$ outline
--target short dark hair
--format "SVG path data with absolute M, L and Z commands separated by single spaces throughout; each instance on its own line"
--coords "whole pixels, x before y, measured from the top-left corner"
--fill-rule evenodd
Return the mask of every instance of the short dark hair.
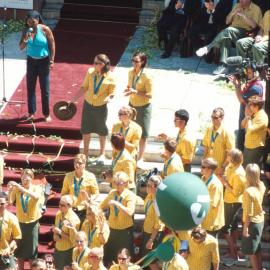
M 225 114 L 224 109 L 220 107 L 218 107 L 214 109 L 213 112 L 214 113 L 219 113 L 220 114 L 220 118 L 222 118 L 223 119 Z
M 207 234 L 206 230 L 200 227 L 194 227 L 196 228 L 192 229 L 191 233 L 191 237 L 197 240 L 205 240 L 205 239 L 207 235 Z
M 182 120 L 184 120 L 186 124 L 187 124 L 187 123 L 189 120 L 189 114 L 186 110 L 182 109 L 179 109 L 179 110 L 175 112 L 175 117 L 177 117 Z
M 110 140 L 115 149 L 120 151 L 124 149 L 125 147 L 125 137 L 120 133 L 113 133 L 111 136 L 111 140 Z
M 143 52 L 142 52 L 138 51 L 140 52 L 135 52 L 132 57 L 132 58 L 137 57 L 139 57 L 141 61 L 141 68 L 144 68 L 146 66 L 147 62 L 147 55 Z
M 103 54 L 99 54 L 94 57 L 97 59 L 105 65 L 102 69 L 103 74 L 104 73 L 108 73 L 106 72 L 110 71 L 110 60 L 107 55 Z
M 168 139 L 164 142 L 164 146 L 166 150 L 167 150 L 171 153 L 174 153 L 176 150 L 177 143 L 176 142 L 174 139 L 168 138 L 170 139 Z

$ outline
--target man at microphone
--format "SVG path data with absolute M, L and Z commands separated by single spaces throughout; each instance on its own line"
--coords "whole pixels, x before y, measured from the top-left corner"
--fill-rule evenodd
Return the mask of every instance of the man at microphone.
M 268 34 L 270 30 L 270 10 L 269 10 L 265 12 L 262 22 L 260 25 L 260 29 L 258 33 L 255 37 L 256 38 L 250 37 L 242 38 L 236 42 L 236 47 L 237 55 L 239 55 L 245 58 L 248 57 L 248 53 L 251 49 L 253 60 L 257 63 L 264 63 L 264 61 L 267 57 L 268 49 L 268 42 L 269 36 Z
M 226 28 L 217 35 L 211 43 L 204 47 L 203 47 L 196 51 L 197 56 L 201 57 L 209 52 L 213 47 L 220 48 L 220 61 L 221 65 L 213 72 L 214 75 L 227 74 L 226 60 L 229 55 L 229 50 L 232 44 L 232 42 L 236 42 L 238 39 L 246 37 L 248 35 L 248 31 L 255 29 L 261 22 L 262 16 L 260 8 L 249 0 L 239 0 L 239 2 L 228 15 L 226 19 L 226 24 L 230 26 Z
M 49 79 L 50 69 L 53 67 L 55 55 L 55 44 L 53 34 L 49 27 L 45 26 L 42 21 L 39 12 L 34 10 L 27 13 L 26 23 L 29 28 L 24 30 L 19 44 L 20 49 L 22 50 L 26 47 L 27 59 L 27 71 L 26 75 L 27 81 L 28 113 L 25 117 L 26 121 L 27 120 L 33 121 L 36 110 L 36 85 L 37 77 L 39 77 L 40 86 L 41 90 L 42 108 L 42 112 L 44 116 L 44 120 L 47 122 L 51 121 L 49 105 L 49 98 L 50 94 Z

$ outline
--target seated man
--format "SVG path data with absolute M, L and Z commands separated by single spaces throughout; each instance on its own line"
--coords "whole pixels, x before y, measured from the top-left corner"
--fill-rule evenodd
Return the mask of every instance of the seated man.
M 216 75 L 227 73 L 227 69 L 225 65 L 229 52 L 232 42 L 236 42 L 238 39 L 246 37 L 249 31 L 256 28 L 261 22 L 262 16 L 260 8 L 249 0 L 239 0 L 239 3 L 235 5 L 233 9 L 229 14 L 226 19 L 226 25 L 231 25 L 219 33 L 211 43 L 204 47 L 203 47 L 196 51 L 197 56 L 201 57 L 209 52 L 211 48 L 215 47 L 220 48 L 220 60 L 221 64 L 213 73 Z
M 159 41 L 159 46 L 162 40 L 164 42 L 165 48 L 165 52 L 161 56 L 161 58 L 168 58 L 171 54 L 175 44 L 176 44 L 178 38 L 181 31 L 186 25 L 187 20 L 188 16 L 192 15 L 196 9 L 195 5 L 199 6 L 199 1 L 191 0 L 171 0 L 167 8 L 163 12 L 161 17 L 157 24 L 157 28 Z M 170 35 L 168 39 L 167 31 L 170 30 Z
M 219 30 L 223 29 L 225 27 L 226 23 L 225 24 L 226 17 L 232 9 L 232 0 L 220 0 L 216 1 L 212 0 L 207 0 L 209 1 L 205 1 L 201 8 L 199 10 L 198 15 L 193 19 L 193 23 L 189 31 L 188 35 L 192 42 L 193 48 L 198 49 L 202 44 L 202 40 L 200 39 L 200 35 L 205 35 L 205 41 L 204 39 L 205 44 L 209 44 L 214 38 L 217 34 Z
M 267 57 L 268 49 L 268 41 L 269 37 L 268 34 L 270 30 L 270 10 L 269 10 L 265 12 L 261 25 L 260 24 L 260 29 L 258 33 L 255 37 L 256 38 L 250 37 L 242 38 L 236 42 L 237 55 L 239 55 L 243 57 L 244 58 L 248 57 L 248 52 L 251 48 L 252 52 L 252 54 L 253 60 L 257 63 L 263 63 Z

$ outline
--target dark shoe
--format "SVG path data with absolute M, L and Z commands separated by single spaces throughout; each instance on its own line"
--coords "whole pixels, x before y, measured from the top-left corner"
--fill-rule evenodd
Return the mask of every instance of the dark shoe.
M 161 56 L 161 58 L 166 59 L 164 58 L 169 58 L 170 56 L 170 54 L 166 52 L 164 52 Z

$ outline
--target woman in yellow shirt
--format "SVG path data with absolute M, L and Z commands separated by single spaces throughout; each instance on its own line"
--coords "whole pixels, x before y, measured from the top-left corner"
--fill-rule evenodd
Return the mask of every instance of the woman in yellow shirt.
M 227 159 L 228 164 L 225 170 L 225 180 L 222 182 L 225 188 L 224 199 L 224 204 L 225 224 L 221 231 L 224 235 L 229 247 L 229 257 L 223 259 L 224 264 L 229 267 L 238 262 L 237 251 L 238 225 L 238 213 L 242 205 L 242 196 L 245 189 L 246 179 L 245 175 L 245 171 L 242 165 L 243 161 L 243 155 L 241 151 L 237 149 L 233 149 L 228 152 Z
M 21 185 L 13 181 L 8 182 L 9 190 L 9 198 L 11 203 L 16 202 L 16 215 L 19 221 L 20 226 L 22 234 L 22 239 L 18 241 L 18 247 L 16 251 L 16 257 L 18 258 L 18 262 L 19 270 L 24 270 L 24 261 L 36 259 L 38 254 L 38 246 L 39 220 L 41 216 L 41 207 L 43 204 L 42 199 L 44 199 L 41 188 L 37 186 L 32 185 L 32 181 L 34 177 L 33 171 L 29 169 L 25 169 L 22 173 L 21 178 Z
M 99 247 L 103 247 L 103 245 L 107 243 L 109 237 L 110 231 L 109 227 L 106 220 L 105 216 L 103 212 L 98 205 L 92 203 L 88 205 L 86 213 L 86 217 L 87 217 L 82 226 L 82 231 L 84 231 L 87 237 L 87 244 L 89 248 Z
M 105 156 L 105 147 L 106 137 L 108 134 L 108 129 L 106 123 L 108 111 L 107 108 L 107 103 L 114 97 L 115 85 L 115 81 L 110 71 L 110 61 L 108 57 L 104 54 L 97 54 L 94 59 L 94 68 L 91 68 L 88 70 L 81 87 L 72 100 L 74 102 L 83 94 L 85 94 L 85 99 L 83 107 L 81 125 L 81 132 L 83 136 L 84 150 L 84 154 L 88 157 L 89 148 L 91 137 L 91 133 L 95 133 L 99 135 L 100 143 L 100 153 L 99 160 L 104 162 Z
M 106 268 L 103 264 L 103 262 L 104 252 L 102 247 L 97 247 L 90 249 L 88 256 L 88 261 L 84 266 L 82 270 L 106 270 Z M 79 270 L 81 270 L 80 268 Z
M 108 269 L 111 270 L 136 270 L 141 269 L 139 265 L 135 265 L 130 262 L 131 258 L 129 250 L 127 248 L 123 248 L 117 252 L 117 258 L 118 264 L 114 264 Z
M 115 185 L 113 181 L 113 177 L 116 173 L 120 172 L 124 172 L 128 177 L 128 188 L 134 192 L 135 192 L 136 188 L 135 182 L 135 178 L 136 162 L 125 148 L 125 136 L 120 133 L 114 133 L 111 137 L 111 143 L 113 151 L 113 152 L 117 153 L 116 154 L 115 158 L 113 158 L 112 163 L 111 170 L 107 172 L 104 173 L 104 178 L 105 176 L 106 181 L 111 182 L 113 188 L 115 188 Z
M 244 192 L 243 197 L 243 218 L 242 216 L 243 223 L 242 242 L 241 244 L 243 253 L 249 256 L 250 261 L 253 269 L 254 270 L 262 269 L 262 264 L 261 243 L 260 245 L 264 224 L 264 212 L 262 206 L 263 199 L 264 195 L 266 189 L 264 183 L 260 179 L 260 169 L 258 165 L 253 163 L 254 164 L 248 164 L 246 168 L 246 173 L 247 187 Z
M 108 220 L 110 229 L 110 235 L 108 241 L 105 246 L 105 265 L 110 264 L 116 259 L 117 251 L 121 248 L 125 247 L 132 251 L 133 243 L 133 227 L 134 223 L 133 216 L 135 211 L 136 199 L 136 195 L 127 188 L 128 181 L 128 177 L 126 173 L 122 172 L 117 172 L 114 176 L 114 182 L 116 189 L 111 190 L 107 197 L 103 201 L 100 206 L 102 210 L 109 209 L 109 216 Z
M 129 71 L 128 78 L 128 85 L 124 92 L 125 96 L 129 96 L 129 104 L 136 109 L 137 115 L 136 122 L 141 126 L 142 130 L 142 136 L 139 145 L 138 162 L 142 159 L 145 149 L 146 144 L 146 140 L 149 135 L 150 124 L 152 111 L 151 98 L 152 100 L 152 80 L 148 73 L 145 70 L 147 62 L 147 57 L 145 53 L 141 52 L 136 52 L 132 58 L 133 68 Z
M 120 133 L 124 135 L 125 141 L 125 147 L 136 161 L 137 158 L 137 147 L 138 149 L 140 138 L 141 140 L 142 130 L 141 128 L 136 122 L 132 121 L 136 119 L 137 112 L 136 109 L 128 106 L 122 106 L 119 111 L 118 113 L 119 119 L 120 121 L 114 124 L 112 129 L 112 133 Z M 115 159 L 116 154 L 114 151 L 113 156 Z
M 63 270 L 66 265 L 70 265 L 72 261 L 72 252 L 75 245 L 75 235 L 73 227 L 75 227 L 78 231 L 80 224 L 80 220 L 72 209 L 72 199 L 70 195 L 65 195 L 61 197 L 59 205 L 59 210 L 56 215 L 55 220 L 55 225 L 52 230 L 53 230 L 53 238 L 55 242 L 55 250 L 54 254 L 55 262 L 56 269 Z

